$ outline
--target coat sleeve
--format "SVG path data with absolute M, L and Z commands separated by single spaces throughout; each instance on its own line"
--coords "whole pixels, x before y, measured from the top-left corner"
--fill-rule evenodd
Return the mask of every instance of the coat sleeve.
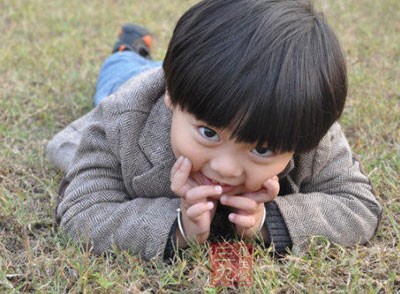
M 367 176 L 362 173 L 359 162 L 353 156 L 348 143 L 339 125 L 335 123 L 311 157 L 303 156 L 303 162 L 300 161 L 300 174 L 309 174 L 304 179 L 293 179 L 298 185 L 296 193 L 276 198 L 276 203 L 288 229 L 293 245 L 293 252 L 299 252 L 306 248 L 311 236 L 323 236 L 335 243 L 347 246 L 366 243 L 373 237 L 380 222 L 382 212 L 382 208 L 375 198 L 371 184 Z M 304 163 L 311 162 L 311 164 Z
M 127 191 L 123 178 L 117 145 L 119 141 L 120 126 L 124 120 L 124 113 L 114 113 L 101 104 L 91 113 L 90 122 L 84 131 L 75 155 L 61 188 L 61 198 L 56 210 L 56 217 L 61 229 L 74 240 L 86 244 L 88 240 L 94 252 L 98 254 L 110 250 L 115 246 L 122 250 L 127 250 L 147 260 L 158 255 L 164 253 L 170 233 L 176 219 L 176 209 L 179 205 L 179 200 L 166 197 L 145 198 Z

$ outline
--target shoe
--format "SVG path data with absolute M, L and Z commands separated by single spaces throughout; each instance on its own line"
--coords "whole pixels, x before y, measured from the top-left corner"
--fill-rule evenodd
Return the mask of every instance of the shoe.
M 112 53 L 126 51 L 133 51 L 137 53 L 143 57 L 151 60 L 150 50 L 152 45 L 152 38 L 148 30 L 144 28 L 137 25 L 128 23 L 123 25 L 118 35 L 118 39 L 115 44 L 113 48 Z

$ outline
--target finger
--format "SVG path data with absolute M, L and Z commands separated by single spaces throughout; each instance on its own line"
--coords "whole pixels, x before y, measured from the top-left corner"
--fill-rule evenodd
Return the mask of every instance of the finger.
M 276 176 L 275 176 L 271 178 L 266 180 L 263 184 L 264 188 L 266 188 L 266 190 L 269 186 L 274 185 L 279 186 L 279 178 Z
M 186 170 L 190 165 L 190 169 L 191 169 L 191 165 L 190 160 L 184 157 L 185 156 L 180 156 L 174 164 L 171 170 L 171 174 L 170 172 L 171 177 L 171 181 L 181 172 Z M 190 173 L 190 170 L 189 171 Z
M 203 186 L 198 186 L 191 189 L 187 192 L 186 197 L 186 201 L 190 203 L 195 203 L 200 201 L 205 200 L 209 197 L 213 198 L 213 199 L 217 200 L 221 197 L 219 197 L 222 193 L 222 187 L 220 186 L 205 185 Z
M 191 219 L 195 219 L 197 218 L 206 212 L 207 212 L 213 209 L 214 207 L 214 203 L 210 201 L 208 202 L 203 202 L 195 204 L 189 207 L 186 211 L 186 215 Z
M 269 201 L 271 201 L 275 199 L 279 193 L 280 187 L 278 178 L 275 176 L 274 178 L 267 180 L 264 184 L 265 189 L 266 189 L 269 196 Z
M 222 195 L 220 199 L 220 202 L 224 205 L 232 207 L 238 209 L 243 210 L 249 213 L 251 213 L 255 212 L 258 206 L 257 202 L 254 200 L 250 198 L 242 196 L 234 196 Z
M 256 221 L 254 215 L 241 215 L 233 213 L 230 213 L 228 217 L 230 221 L 238 226 L 248 229 L 252 228 L 256 225 Z
M 266 189 L 262 189 L 262 190 L 255 192 L 247 193 L 242 196 L 253 200 L 257 202 L 258 204 L 268 202 L 270 201 L 270 197 L 267 190 Z
M 184 158 L 183 156 L 179 156 L 175 163 L 174 164 L 171 170 L 170 176 L 171 178 L 172 181 L 172 179 L 182 163 Z
M 179 165 L 171 179 L 171 190 L 181 196 L 185 195 L 187 191 L 189 188 L 188 186 L 184 187 L 188 181 L 192 166 L 190 160 L 186 158 L 183 158 L 183 159 L 180 165 Z

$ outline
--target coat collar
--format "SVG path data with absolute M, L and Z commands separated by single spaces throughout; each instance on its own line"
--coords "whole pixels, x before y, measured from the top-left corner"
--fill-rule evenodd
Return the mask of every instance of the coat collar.
M 170 142 L 170 133 L 172 114 L 171 112 L 164 103 L 164 94 L 155 104 L 149 115 L 139 139 L 139 145 L 141 149 L 153 166 L 158 165 L 167 161 L 168 162 L 175 159 Z
M 294 158 L 292 157 L 283 171 L 278 175 L 279 179 L 281 179 L 287 177 L 289 174 L 294 168 L 295 167 Z
M 139 76 L 132 79 L 130 83 L 126 83 L 122 88 L 125 88 L 133 94 L 134 100 L 135 110 L 147 114 L 147 117 L 138 140 L 139 147 L 150 162 L 153 167 L 165 162 L 175 161 L 170 143 L 170 132 L 172 113 L 166 106 L 164 102 L 164 98 L 166 89 L 164 72 L 162 68 L 156 68 L 147 71 Z
M 172 167 L 175 162 L 175 158 L 170 143 L 170 130 L 172 114 L 169 109 L 165 106 L 163 96 L 154 105 L 154 106 L 150 113 L 139 138 L 139 147 L 150 163 L 150 168 L 142 174 L 138 175 L 133 178 L 133 185 L 137 195 L 140 195 L 152 197 L 158 197 L 161 195 L 164 197 L 177 197 L 170 189 L 170 172 Z

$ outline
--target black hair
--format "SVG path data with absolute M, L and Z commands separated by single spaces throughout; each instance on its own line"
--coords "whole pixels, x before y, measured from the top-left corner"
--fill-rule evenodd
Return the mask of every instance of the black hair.
M 290 0 L 203 0 L 187 11 L 178 21 L 168 48 L 163 66 L 165 72 L 167 89 L 173 105 L 179 107 L 215 128 L 229 128 L 235 141 L 262 144 L 267 143 L 272 150 L 283 152 L 287 151 L 304 152 L 316 147 L 331 126 L 341 116 L 347 95 L 347 78 L 345 61 L 342 50 L 334 33 L 321 16 L 315 12 L 308 1 Z

